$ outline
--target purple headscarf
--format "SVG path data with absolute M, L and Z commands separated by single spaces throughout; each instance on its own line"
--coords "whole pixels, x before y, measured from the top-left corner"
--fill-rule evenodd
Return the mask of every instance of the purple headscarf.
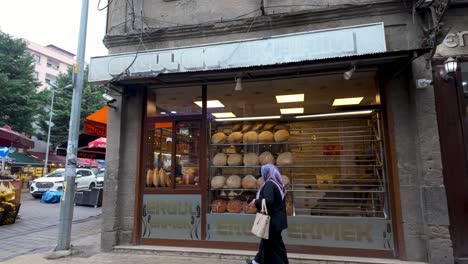
M 276 167 L 277 166 L 275 166 L 271 164 L 266 164 L 261 167 L 261 173 L 264 180 L 264 182 L 259 189 L 256 195 L 256 199 L 259 199 L 260 193 L 263 188 L 264 188 L 265 184 L 269 181 L 273 182 L 277 186 L 280 191 L 283 200 L 286 194 L 286 190 L 282 181 L 282 178 L 280 173 Z

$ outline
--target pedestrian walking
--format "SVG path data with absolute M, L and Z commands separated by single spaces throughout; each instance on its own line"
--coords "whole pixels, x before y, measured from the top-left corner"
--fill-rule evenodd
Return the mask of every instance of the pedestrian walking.
M 261 174 L 264 180 L 264 182 L 257 192 L 256 199 L 252 200 L 251 204 L 255 204 L 258 212 L 260 212 L 262 207 L 262 199 L 265 199 L 267 210 L 270 217 L 269 238 L 261 240 L 258 252 L 253 260 L 246 260 L 246 264 L 287 264 L 288 262 L 286 249 L 281 234 L 283 230 L 287 228 L 287 219 L 285 202 L 286 190 L 283 184 L 281 175 L 276 166 L 270 164 L 261 166 Z

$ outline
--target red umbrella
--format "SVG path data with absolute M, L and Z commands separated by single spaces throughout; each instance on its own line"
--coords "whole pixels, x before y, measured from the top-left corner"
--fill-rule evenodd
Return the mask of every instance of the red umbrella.
M 88 148 L 106 148 L 106 139 L 105 137 L 101 137 L 97 139 L 88 143 Z
M 12 146 L 16 148 L 34 148 L 34 142 L 26 136 L 18 132 L 12 130 L 9 126 L 6 125 L 0 128 L 0 146 L 8 146 L 6 147 Z

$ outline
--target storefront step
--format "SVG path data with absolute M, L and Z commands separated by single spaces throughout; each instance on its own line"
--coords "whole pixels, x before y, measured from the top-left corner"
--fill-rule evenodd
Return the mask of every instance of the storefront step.
M 242 261 L 255 255 L 257 253 L 253 251 L 234 250 L 216 249 L 176 247 L 153 246 L 115 246 L 113 251 L 117 253 L 136 254 L 150 254 L 166 256 L 181 256 L 207 258 L 218 259 L 230 259 L 228 260 L 238 259 Z M 295 254 L 291 253 L 287 255 L 291 264 L 424 264 L 424 262 L 417 262 L 403 261 L 391 259 L 369 258 L 337 256 L 320 255 L 302 254 Z

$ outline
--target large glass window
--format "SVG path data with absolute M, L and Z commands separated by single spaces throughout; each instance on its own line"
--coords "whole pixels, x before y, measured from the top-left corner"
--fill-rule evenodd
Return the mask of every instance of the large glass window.
M 191 87 L 170 88 L 154 89 L 149 90 L 147 106 L 147 117 L 166 116 L 164 117 L 175 116 L 201 115 L 202 111 L 201 104 L 202 92 L 200 86 L 195 86 Z

